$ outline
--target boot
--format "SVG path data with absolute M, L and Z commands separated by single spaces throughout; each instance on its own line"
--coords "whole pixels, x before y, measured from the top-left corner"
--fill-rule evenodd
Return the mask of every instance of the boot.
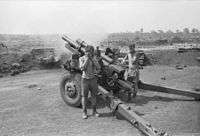
M 82 117 L 83 119 L 87 119 L 88 117 L 87 112 L 83 112 Z
M 86 106 L 87 102 L 87 98 L 83 97 L 82 98 L 82 104 L 83 112 L 82 117 L 83 119 L 87 119 L 88 118 L 87 111 L 87 107 Z
M 97 112 L 96 108 L 93 108 L 92 115 L 96 117 L 99 117 L 101 115 Z

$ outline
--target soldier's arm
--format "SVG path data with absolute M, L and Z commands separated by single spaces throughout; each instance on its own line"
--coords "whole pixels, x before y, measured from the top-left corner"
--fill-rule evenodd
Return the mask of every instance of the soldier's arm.
M 89 61 L 90 60 L 86 57 L 81 57 L 79 60 L 80 65 L 80 69 L 83 71 L 86 69 Z
M 101 69 L 100 64 L 99 64 L 97 59 L 95 58 L 94 57 L 93 62 L 95 66 L 98 71 Z
M 133 62 L 136 62 L 137 60 L 137 56 L 135 54 L 133 57 Z
M 141 56 L 141 54 L 137 53 L 136 53 L 133 58 L 134 62 L 138 61 Z
M 122 60 L 122 64 L 124 64 L 128 61 L 127 58 L 128 60 L 128 55 L 126 55 Z

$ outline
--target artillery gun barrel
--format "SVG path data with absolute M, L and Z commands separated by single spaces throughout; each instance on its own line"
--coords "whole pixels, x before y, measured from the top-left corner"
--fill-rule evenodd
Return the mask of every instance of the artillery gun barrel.
M 108 63 L 109 64 L 113 62 L 113 59 L 107 56 L 102 53 L 101 54 L 102 59 Z M 86 47 L 88 44 L 84 41 L 80 39 L 75 41 L 83 47 Z
M 82 47 L 86 47 L 84 46 L 82 46 L 75 42 L 65 35 L 64 36 L 63 34 L 62 39 L 68 43 L 64 46 L 71 51 L 73 53 L 79 54 L 82 55 L 84 54 L 84 49 L 80 48 Z
M 83 52 L 84 52 L 84 49 L 88 44 L 84 41 L 80 39 L 76 40 L 76 42 L 75 42 L 65 35 L 64 36 L 63 34 L 62 39 L 68 43 L 68 46 L 69 44 L 71 48 L 70 48 L 66 45 L 65 47 L 71 51 L 72 52 L 77 52 L 74 50 L 77 50 Z M 112 59 L 105 55 L 101 53 L 101 56 L 104 61 L 106 61 L 106 64 L 109 64 L 113 62 L 113 59 Z
M 63 34 L 62 39 L 68 43 L 72 48 L 77 49 L 79 48 L 79 45 L 72 40 L 68 37 L 65 35 L 64 36 Z

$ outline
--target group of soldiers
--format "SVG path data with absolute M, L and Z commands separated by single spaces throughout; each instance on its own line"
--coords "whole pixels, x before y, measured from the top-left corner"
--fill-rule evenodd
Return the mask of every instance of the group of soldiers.
M 98 58 L 100 54 L 99 53 L 99 49 L 95 50 L 93 46 L 88 45 L 85 49 L 85 55 L 79 58 L 79 66 L 82 72 L 81 86 L 82 90 L 81 89 L 82 101 L 81 100 L 82 104 L 83 113 L 82 117 L 83 119 L 87 119 L 88 118 L 87 109 L 88 94 L 90 90 L 91 95 L 92 109 L 92 115 L 98 117 L 101 115 L 97 112 L 97 102 L 98 86 L 97 79 L 96 75 L 101 71 L 101 67 L 102 65 L 98 62 L 101 62 Z M 137 81 L 139 81 L 139 71 L 136 52 L 135 51 L 135 44 L 131 44 L 130 46 L 129 44 L 129 51 L 125 57 L 123 59 L 122 63 L 124 63 L 128 62 L 128 68 L 125 73 L 124 75 L 124 79 L 127 80 L 131 80 L 128 78 L 130 78 L 134 77 L 136 82 L 135 83 L 135 87 L 137 90 L 138 86 Z

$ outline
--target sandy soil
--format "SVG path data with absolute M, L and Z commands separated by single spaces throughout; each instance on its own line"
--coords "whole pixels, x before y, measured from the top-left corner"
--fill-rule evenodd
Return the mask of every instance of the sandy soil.
M 67 106 L 62 100 L 59 93 L 59 82 L 61 75 L 66 72 L 62 70 L 39 70 L 37 71 L 32 71 L 18 75 L 14 77 L 8 77 L 0 78 L 0 134 L 3 136 L 55 136 L 77 136 L 81 135 L 94 136 L 92 135 L 101 136 L 108 136 L 112 135 L 116 136 L 120 136 L 124 135 L 129 136 L 137 136 L 141 135 L 139 131 L 131 126 L 130 124 L 123 120 L 119 120 L 111 116 L 109 109 L 105 107 L 101 102 L 99 111 L 103 116 L 99 118 L 91 117 L 87 120 L 83 120 L 81 117 L 81 109 Z M 141 90 L 136 98 L 129 103 L 128 104 L 140 115 L 148 121 L 152 123 L 152 125 L 160 130 L 166 130 L 169 134 L 188 133 L 190 132 L 195 133 L 200 133 L 200 103 L 192 100 L 185 97 L 158 93 Z M 200 67 L 187 67 L 184 69 L 179 71 L 172 67 L 163 66 L 149 66 L 141 70 L 141 80 L 147 83 L 150 83 L 158 85 L 163 85 L 181 89 L 189 89 L 197 87 L 200 87 Z M 165 80 L 160 79 L 165 75 Z

